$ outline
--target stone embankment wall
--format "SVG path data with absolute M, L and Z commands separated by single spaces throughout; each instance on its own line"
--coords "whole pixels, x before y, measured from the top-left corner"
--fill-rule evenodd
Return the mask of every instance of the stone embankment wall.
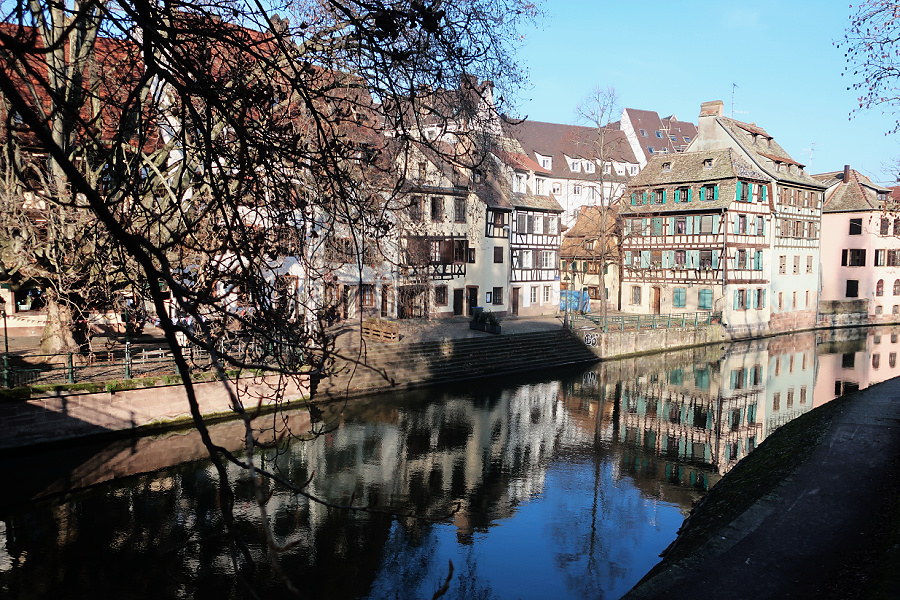
M 595 330 L 580 329 L 575 331 L 579 338 L 601 359 L 608 359 L 637 354 L 665 351 L 665 350 L 712 344 L 735 339 L 720 324 L 696 327 L 659 329 L 650 329 L 635 331 L 617 331 L 603 332 Z
M 186 392 L 182 384 L 124 391 L 83 394 L 63 394 L 45 397 L 33 397 L 26 401 L 0 403 L 0 420 L 4 425 L 4 435 L 0 437 L 0 450 L 23 447 L 66 439 L 80 438 L 113 432 L 146 430 L 155 428 L 190 423 L 191 417 Z M 194 388 L 201 413 L 208 417 L 233 414 L 229 395 L 224 391 L 222 382 L 194 383 Z M 254 409 L 261 399 L 263 408 L 276 402 L 271 398 L 272 387 L 264 379 L 244 378 L 237 385 L 246 407 Z M 308 395 L 308 382 L 290 382 L 282 397 L 288 401 L 300 399 Z
M 842 301 L 820 301 L 818 314 L 819 326 L 834 327 L 863 326 L 870 324 L 870 320 L 868 312 L 868 300 L 846 300 Z

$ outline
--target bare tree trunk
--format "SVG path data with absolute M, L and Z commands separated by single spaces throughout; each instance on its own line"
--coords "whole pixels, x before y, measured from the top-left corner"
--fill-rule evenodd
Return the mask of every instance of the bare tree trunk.
M 53 294 L 47 294 L 47 320 L 41 342 L 41 351 L 45 354 L 62 354 L 70 352 L 79 352 L 80 348 L 74 337 L 73 321 L 71 308 L 65 304 L 61 303 Z

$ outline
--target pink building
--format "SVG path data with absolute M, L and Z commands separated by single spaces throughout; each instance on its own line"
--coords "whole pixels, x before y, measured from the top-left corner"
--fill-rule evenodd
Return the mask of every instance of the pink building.
M 843 171 L 815 175 L 816 179 L 828 186 L 825 196 L 821 227 L 822 299 L 819 311 L 822 319 L 833 324 L 850 324 L 856 322 L 887 321 L 900 321 L 900 212 L 890 198 L 890 189 L 874 183 L 867 177 L 845 166 Z

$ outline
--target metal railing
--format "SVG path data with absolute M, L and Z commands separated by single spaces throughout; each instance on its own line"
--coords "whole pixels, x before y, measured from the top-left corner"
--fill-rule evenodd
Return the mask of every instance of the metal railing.
M 172 352 L 168 347 L 135 347 L 130 343 L 121 348 L 82 354 L 76 353 L 41 355 L 28 355 L 25 365 L 14 364 L 11 356 L 4 356 L 0 371 L 0 388 L 15 388 L 29 386 L 71 384 L 89 382 L 107 382 L 157 376 L 172 375 L 177 372 Z M 295 367 L 302 364 L 304 356 L 300 348 L 288 343 L 266 344 L 256 339 L 232 339 L 221 342 L 219 352 L 241 358 L 248 363 L 270 362 L 276 353 L 282 361 Z M 211 364 L 209 352 L 193 346 L 184 346 L 183 351 L 192 370 L 207 371 Z
M 619 314 L 605 316 L 573 314 L 571 322 L 573 329 L 584 328 L 598 329 L 604 332 L 655 329 L 663 329 L 677 327 L 698 327 L 721 323 L 721 312 L 702 311 L 689 313 L 641 315 L 637 314 Z

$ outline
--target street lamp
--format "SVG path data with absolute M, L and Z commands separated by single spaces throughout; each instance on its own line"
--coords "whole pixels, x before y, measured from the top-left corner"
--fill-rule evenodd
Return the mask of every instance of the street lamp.
M 4 339 L 5 349 L 3 357 L 3 384 L 4 388 L 9 388 L 9 368 L 8 359 L 9 351 L 7 321 L 7 313 L 5 309 L 2 309 L 2 313 L 4 332 Z

